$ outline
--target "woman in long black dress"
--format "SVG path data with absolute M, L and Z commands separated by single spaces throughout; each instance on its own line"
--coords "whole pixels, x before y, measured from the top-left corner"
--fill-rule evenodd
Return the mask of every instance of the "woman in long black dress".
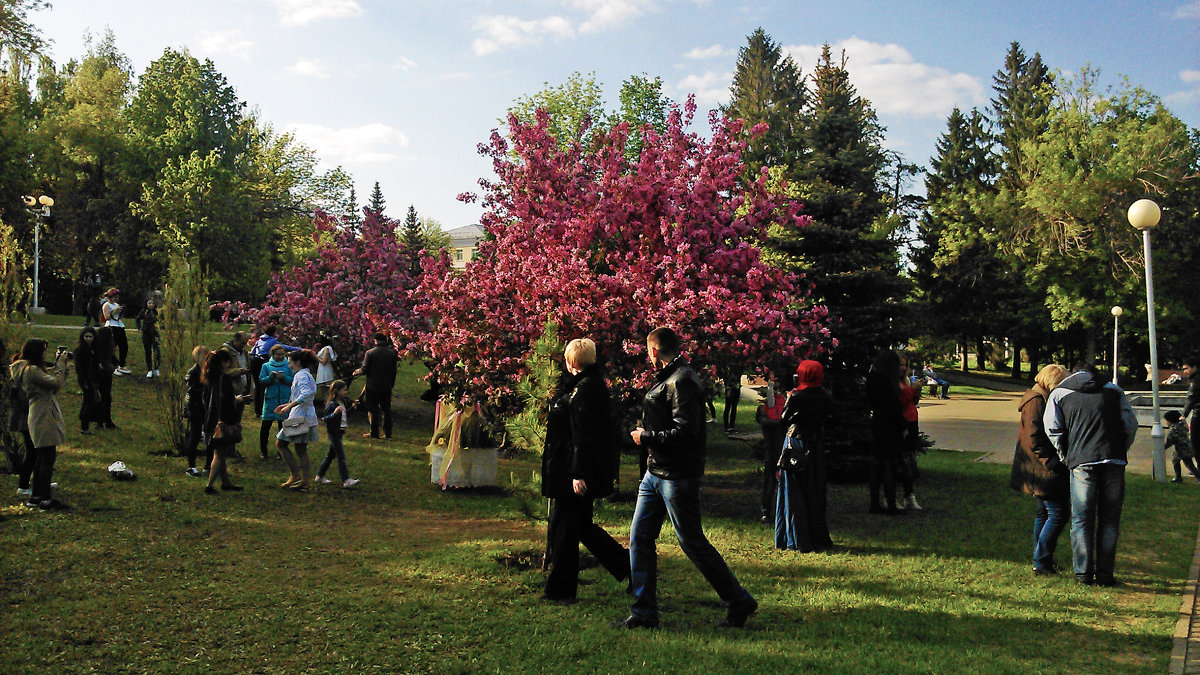
M 116 350 L 112 328 L 107 326 L 103 326 L 97 329 L 93 345 L 96 367 L 96 381 L 99 392 L 99 401 L 96 407 L 94 420 L 98 427 L 109 429 L 117 429 L 112 417 L 112 390 L 114 370 L 116 366 Z
M 92 422 L 98 421 L 97 412 L 100 401 L 99 375 L 98 368 L 93 347 L 96 335 L 96 329 L 92 327 L 84 327 L 80 334 L 79 341 L 74 353 L 77 380 L 82 394 L 81 405 L 79 415 L 81 434 L 86 435 L 95 435 L 89 428 Z
M 553 500 L 548 529 L 550 569 L 542 599 L 552 601 L 570 601 L 575 599 L 578 583 L 579 543 L 583 544 L 618 581 L 628 579 L 630 572 L 629 551 L 593 522 L 593 501 L 612 493 L 618 457 L 617 435 L 607 385 L 596 361 L 596 343 L 585 338 L 571 341 L 565 351 L 567 374 L 560 391 L 550 405 L 542 472 L 542 493 Z
M 866 380 L 866 392 L 872 415 L 871 427 L 875 441 L 873 459 L 870 471 L 870 513 L 884 513 L 892 515 L 904 513 L 896 504 L 896 464 L 904 447 L 907 425 L 902 412 L 898 374 L 901 364 L 900 356 L 892 349 L 882 349 L 875 358 Z M 887 501 L 886 510 L 880 502 L 879 495 L 881 484 Z
M 800 363 L 796 371 L 796 388 L 789 394 L 781 419 L 787 437 L 800 440 L 807 459 L 803 469 L 790 473 L 785 468 L 780 468 L 776 512 L 776 548 L 807 552 L 829 550 L 832 546 L 826 518 L 826 498 L 827 476 L 823 441 L 825 424 L 832 407 L 832 395 L 823 388 L 823 367 L 817 361 L 805 360 Z

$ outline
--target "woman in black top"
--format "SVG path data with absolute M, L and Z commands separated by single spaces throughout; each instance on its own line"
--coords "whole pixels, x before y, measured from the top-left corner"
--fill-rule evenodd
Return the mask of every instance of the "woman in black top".
M 160 339 L 159 333 L 156 325 L 158 320 L 158 312 L 153 299 L 148 299 L 145 307 L 136 318 L 137 326 L 141 332 L 143 346 L 147 370 L 146 377 L 151 378 L 159 375 L 159 365 L 161 360 Z
M 219 477 L 222 490 L 239 491 L 243 488 L 233 484 L 227 472 L 227 460 L 235 454 L 237 441 L 217 432 L 218 426 L 222 424 L 236 427 L 239 435 L 243 407 L 247 401 L 252 400 L 253 395 L 237 396 L 233 389 L 233 378 L 229 374 L 235 367 L 231 354 L 225 350 L 217 350 L 209 355 L 202 368 L 201 383 L 206 387 L 205 398 L 204 434 L 212 456 L 208 480 L 204 491 L 209 494 L 217 494 L 214 484 Z
M 585 546 L 618 582 L 630 577 L 630 552 L 593 521 L 593 500 L 612 493 L 618 458 L 617 436 L 608 389 L 601 371 L 596 365 L 595 343 L 588 339 L 576 339 L 567 345 L 565 359 L 568 372 L 560 392 L 550 405 L 542 472 L 542 493 L 553 500 L 547 534 L 551 570 L 546 580 L 543 599 L 551 601 L 570 601 L 575 599 L 578 583 L 579 543 Z
M 185 375 L 186 397 L 186 412 L 188 419 L 188 433 L 186 451 L 188 462 L 187 474 L 194 477 L 201 477 L 210 471 L 212 459 L 211 454 L 207 457 L 203 473 L 195 467 L 198 447 L 203 439 L 204 422 L 206 410 L 205 394 L 206 389 L 201 380 L 203 364 L 211 351 L 207 346 L 199 345 L 194 348 L 191 354 L 194 364 Z
M 899 355 L 891 349 L 883 349 L 876 356 L 866 380 L 866 392 L 872 415 L 871 426 L 875 443 L 870 475 L 870 513 L 903 514 L 896 506 L 895 493 L 895 465 L 903 449 L 907 425 L 902 412 L 898 377 L 901 361 Z M 881 483 L 887 500 L 886 511 L 880 502 L 879 494 Z
M 77 380 L 81 390 L 82 398 L 79 415 L 81 434 L 86 435 L 95 435 L 89 428 L 90 423 L 97 421 L 97 412 L 100 402 L 99 375 L 97 363 L 93 347 L 96 335 L 96 329 L 92 327 L 85 327 L 80 333 L 78 345 L 74 351 Z
M 103 326 L 96 330 L 96 335 L 93 341 L 93 349 L 97 371 L 96 381 L 99 394 L 99 401 L 95 410 L 95 416 L 92 421 L 96 422 L 99 427 L 109 429 L 117 429 L 112 417 L 112 394 L 113 374 L 116 363 L 114 335 L 111 327 Z

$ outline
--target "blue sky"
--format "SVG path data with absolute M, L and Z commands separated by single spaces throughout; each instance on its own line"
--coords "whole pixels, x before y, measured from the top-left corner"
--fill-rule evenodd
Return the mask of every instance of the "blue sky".
M 1028 54 L 1040 52 L 1048 66 L 1070 73 L 1090 63 L 1112 84 L 1122 75 L 1160 96 L 1189 126 L 1200 127 L 1200 0 L 922 2 L 650 0 L 204 0 L 53 0 L 53 8 L 34 13 L 33 20 L 53 42 L 52 55 L 59 64 L 84 52 L 83 34 L 110 28 L 138 74 L 168 46 L 211 59 L 241 96 L 279 130 L 292 130 L 330 165 L 341 165 L 353 175 L 361 203 L 378 180 L 393 217 L 401 217 L 409 204 L 449 229 L 478 221 L 479 208 L 455 201 L 458 193 L 475 190 L 491 166 L 475 152 L 515 98 L 564 81 L 573 71 L 594 72 L 614 108 L 620 83 L 634 73 L 663 77 L 665 93 L 677 102 L 694 93 L 702 110 L 725 103 L 738 50 L 759 25 L 793 55 L 808 74 L 823 42 L 845 49 L 851 78 L 887 127 L 886 144 L 912 162 L 926 166 L 950 109 L 988 105 L 992 75 L 1001 66 L 1010 41 L 1019 41 Z

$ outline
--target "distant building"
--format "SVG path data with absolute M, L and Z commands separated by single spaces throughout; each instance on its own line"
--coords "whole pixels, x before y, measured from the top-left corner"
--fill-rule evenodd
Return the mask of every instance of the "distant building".
M 477 224 L 473 224 L 447 231 L 446 234 L 451 238 L 450 255 L 453 267 L 462 269 L 466 264 L 473 259 L 478 245 L 485 233 L 482 227 Z

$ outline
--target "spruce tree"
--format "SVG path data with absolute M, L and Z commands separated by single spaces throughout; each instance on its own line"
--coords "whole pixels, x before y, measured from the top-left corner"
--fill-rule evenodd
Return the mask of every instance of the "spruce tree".
M 721 110 L 729 119 L 743 119 L 743 137 L 748 143 L 743 155 L 748 182 L 754 182 L 763 167 L 777 167 L 794 168 L 800 160 L 802 146 L 801 115 L 805 97 L 805 88 L 801 70 L 760 27 L 748 36 L 746 45 L 740 49 L 731 89 L 731 101 Z M 756 139 L 752 134 L 754 127 L 760 123 L 768 124 L 766 132 Z
M 347 205 L 347 210 L 345 216 L 345 220 L 352 225 L 357 225 L 361 223 L 361 215 L 357 200 L 355 189 L 351 185 Z
M 401 242 L 406 253 L 410 257 L 413 274 L 420 274 L 420 251 L 426 247 L 421 228 L 421 224 L 414 206 L 410 204 L 404 222 Z
M 369 204 L 367 208 L 378 217 L 382 217 L 385 209 L 386 203 L 381 190 L 379 182 L 376 180 L 371 194 Z

